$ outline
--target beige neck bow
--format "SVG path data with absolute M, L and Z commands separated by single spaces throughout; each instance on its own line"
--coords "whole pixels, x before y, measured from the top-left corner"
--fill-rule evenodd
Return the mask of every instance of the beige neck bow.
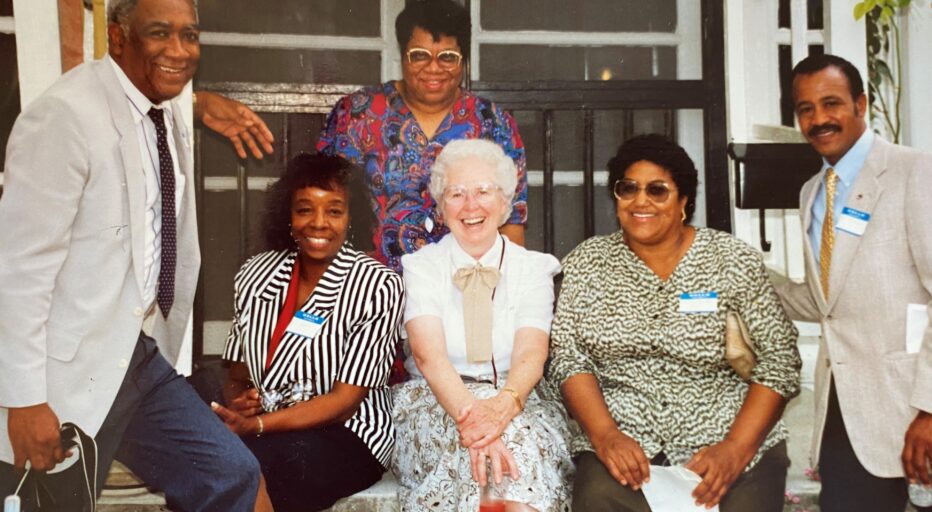
M 495 267 L 485 267 L 477 263 L 476 265 L 457 269 L 453 279 L 454 283 L 463 295 L 463 306 L 466 342 L 467 358 L 470 363 L 486 362 L 492 360 L 492 299 L 494 290 L 500 279 L 500 273 Z

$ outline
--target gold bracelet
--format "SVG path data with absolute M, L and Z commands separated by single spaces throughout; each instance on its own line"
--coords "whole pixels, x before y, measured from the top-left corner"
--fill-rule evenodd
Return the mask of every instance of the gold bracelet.
M 196 106 L 197 102 L 197 92 L 192 91 L 192 105 Z
M 512 388 L 503 388 L 501 391 L 509 394 L 513 399 L 517 405 L 520 411 L 524 411 L 524 406 L 517 391 Z
M 264 424 L 261 415 L 257 415 L 256 417 L 259 426 L 258 431 L 256 434 L 257 437 L 262 435 L 264 431 Z

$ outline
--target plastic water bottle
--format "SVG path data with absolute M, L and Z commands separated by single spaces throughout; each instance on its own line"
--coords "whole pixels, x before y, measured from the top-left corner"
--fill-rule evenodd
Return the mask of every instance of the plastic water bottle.
M 4 501 L 4 512 L 21 512 L 21 502 L 20 498 L 16 495 L 11 495 L 6 497 Z
M 925 486 L 920 483 L 913 483 L 908 485 L 908 493 L 910 502 L 917 507 L 927 507 L 932 506 L 932 486 Z

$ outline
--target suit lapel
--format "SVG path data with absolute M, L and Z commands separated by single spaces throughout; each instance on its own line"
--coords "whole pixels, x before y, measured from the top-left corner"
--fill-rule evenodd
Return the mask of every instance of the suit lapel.
M 269 346 L 269 341 L 273 333 L 280 311 L 284 304 L 295 260 L 295 252 L 290 252 L 285 257 L 267 276 L 264 283 L 256 288 L 257 293 L 250 300 L 250 317 L 254 319 L 249 338 L 255 341 L 249 352 L 255 356 L 247 362 L 253 375 L 263 375 L 262 381 L 266 379 L 265 363 Z
M 178 250 L 183 256 L 179 261 L 197 261 L 196 255 L 191 253 L 197 249 L 196 203 L 194 190 L 195 182 L 194 170 L 192 163 L 192 151 L 185 121 L 181 113 L 182 109 L 176 100 L 172 102 L 173 124 L 174 128 L 173 135 L 180 172 L 184 176 L 185 180 L 180 203 L 182 207 L 179 209 L 177 222 L 178 228 L 177 234 L 179 243 Z
M 805 185 L 801 194 L 801 210 L 802 234 L 807 275 L 817 277 L 813 279 L 808 279 L 810 291 L 824 315 L 826 308 L 826 301 L 818 277 L 820 272 L 818 258 L 814 251 L 809 234 L 812 221 L 812 207 L 825 175 L 823 170 Z
M 145 289 L 144 263 L 144 240 L 146 197 L 145 178 L 142 165 L 137 132 L 126 96 L 110 63 L 105 58 L 95 63 L 97 74 L 105 90 L 112 120 L 121 137 L 119 145 L 122 158 L 130 220 L 131 243 L 134 272 L 140 292 Z
M 862 169 L 856 179 L 845 206 L 872 214 L 877 201 L 882 194 L 883 188 L 879 178 L 886 171 L 886 143 L 876 136 L 874 143 Z M 862 236 L 856 236 L 840 230 L 836 230 L 830 274 L 830 293 L 828 299 L 828 312 L 833 307 L 844 287 L 846 278 L 858 249 Z

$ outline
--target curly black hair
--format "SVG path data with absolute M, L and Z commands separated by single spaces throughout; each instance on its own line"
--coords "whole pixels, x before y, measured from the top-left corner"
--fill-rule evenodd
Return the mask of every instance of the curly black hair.
M 663 135 L 657 134 L 647 134 L 636 136 L 626 141 L 619 147 L 615 156 L 608 163 L 608 188 L 609 194 L 613 194 L 614 183 L 618 180 L 623 179 L 628 168 L 635 163 L 644 160 L 651 162 L 663 168 L 669 172 L 681 197 L 687 196 L 685 208 L 687 225 L 691 220 L 696 209 L 696 198 L 698 183 L 698 172 L 692 160 L 683 148 Z
M 341 157 L 318 154 L 301 153 L 291 160 L 281 178 L 269 186 L 265 199 L 265 208 L 262 225 L 266 245 L 265 250 L 281 250 L 294 249 L 295 245 L 290 226 L 292 202 L 295 192 L 306 187 L 314 187 L 331 191 L 341 188 L 346 192 L 349 205 L 350 226 L 347 238 L 356 250 L 367 252 L 374 250 L 373 236 L 377 223 L 362 169 Z
M 395 20 L 395 30 L 399 48 L 403 56 L 413 33 L 415 27 L 420 27 L 430 33 L 436 42 L 444 35 L 455 38 L 463 56 L 463 62 L 468 61 L 471 47 L 471 22 L 469 14 L 464 7 L 450 0 L 415 0 L 409 2 Z

